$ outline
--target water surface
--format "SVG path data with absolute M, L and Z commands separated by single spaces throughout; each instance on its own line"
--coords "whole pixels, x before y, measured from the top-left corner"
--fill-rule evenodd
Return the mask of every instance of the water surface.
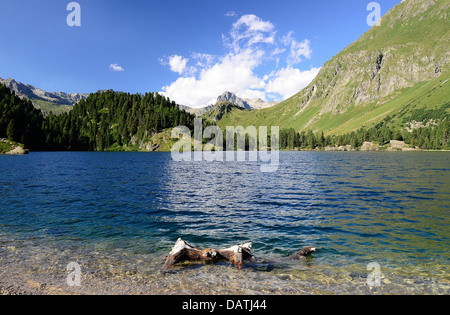
M 67 263 L 74 261 L 81 264 L 84 281 L 80 291 L 101 287 L 117 287 L 122 293 L 273 294 L 304 294 L 391 293 L 408 294 L 449 293 L 449 238 L 450 182 L 449 153 L 440 152 L 281 152 L 279 171 L 272 173 L 262 173 L 257 162 L 174 162 L 169 153 L 55 153 L 41 152 L 19 157 L 0 156 L 2 175 L 0 179 L 0 261 L 4 274 L 18 267 L 47 283 L 64 287 Z M 225 247 L 252 240 L 254 255 L 276 259 L 274 266 L 248 266 L 240 272 L 228 264 L 176 266 L 173 274 L 162 275 L 158 272 L 167 254 L 179 236 L 199 247 Z M 368 274 L 367 265 L 376 261 L 381 267 L 381 287 L 370 288 L 366 283 Z M 283 258 L 307 245 L 319 248 L 308 260 L 290 262 Z

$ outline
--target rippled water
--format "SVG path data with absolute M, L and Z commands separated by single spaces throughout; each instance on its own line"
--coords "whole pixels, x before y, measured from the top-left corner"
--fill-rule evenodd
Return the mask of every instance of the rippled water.
M 72 261 L 80 263 L 83 271 L 83 286 L 78 290 L 95 292 L 115 288 L 121 293 L 325 294 L 368 293 L 425 294 L 429 293 L 448 294 L 450 286 L 449 265 L 450 155 L 445 152 L 379 152 L 281 152 L 279 171 L 272 173 L 262 173 L 257 162 L 174 162 L 168 153 L 72 153 L 35 153 L 19 157 L 0 156 L 2 174 L 0 181 L 0 260 L 3 270 L 21 270 L 56 286 L 64 286 L 67 264 Z M 249 265 L 242 271 L 226 264 L 176 266 L 173 274 L 163 275 L 158 272 L 164 258 L 179 236 L 199 247 L 221 248 L 252 240 L 254 255 L 261 257 L 272 257 L 275 261 L 273 266 Z M 381 267 L 381 287 L 369 287 L 366 283 L 368 274 L 367 265 L 376 261 Z M 318 248 L 311 258 L 301 261 L 288 261 L 283 258 L 307 245 Z

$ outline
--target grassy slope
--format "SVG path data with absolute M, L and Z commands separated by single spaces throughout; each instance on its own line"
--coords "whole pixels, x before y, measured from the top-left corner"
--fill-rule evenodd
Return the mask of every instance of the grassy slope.
M 328 130 L 329 134 L 342 134 L 359 128 L 364 125 L 371 126 L 382 120 L 388 115 L 395 116 L 394 122 L 397 126 L 401 126 L 401 118 L 407 115 L 411 110 L 418 109 L 433 109 L 442 107 L 449 101 L 450 89 L 450 72 L 447 73 L 429 82 L 419 83 L 416 86 L 399 91 L 399 96 L 391 100 L 381 106 L 372 105 L 364 108 L 364 110 L 353 110 L 346 115 L 342 116 L 346 118 L 336 126 L 327 125 L 327 121 L 323 121 L 319 126 L 324 130 Z
M 170 128 L 158 133 L 144 138 L 142 143 L 138 143 L 127 145 L 120 146 L 116 144 L 106 149 L 105 151 L 116 152 L 125 152 L 129 151 L 136 152 L 136 151 L 145 152 L 151 151 L 153 150 L 157 152 L 170 152 L 172 147 L 178 140 L 176 139 L 172 139 L 171 135 L 172 129 Z
M 397 70 L 389 67 L 394 64 L 401 64 L 403 58 L 413 58 L 418 67 L 426 66 L 427 60 L 419 59 L 427 55 L 428 50 L 437 55 L 448 54 L 450 25 L 447 18 L 441 18 L 449 11 L 447 2 L 442 0 L 424 10 L 420 7 L 426 5 L 428 1 L 419 1 L 418 5 L 413 7 L 407 6 L 406 2 L 398 5 L 382 18 L 381 27 L 374 27 L 324 65 L 317 78 L 307 88 L 291 98 L 271 108 L 246 112 L 233 111 L 223 117 L 219 123 L 222 127 L 228 125 L 268 125 L 277 125 L 283 128 L 293 128 L 297 130 L 308 129 L 315 131 L 324 131 L 328 134 L 342 134 L 359 128 L 364 125 L 370 126 L 382 120 L 388 115 L 394 115 L 404 108 L 403 114 L 410 109 L 439 107 L 445 102 L 450 94 L 450 73 L 448 64 L 441 69 L 442 73 L 438 78 L 425 82 L 408 82 L 413 86 L 400 89 L 389 95 L 370 102 L 356 104 L 351 101 L 345 104 L 338 104 L 337 108 L 338 112 L 334 111 L 323 112 L 322 109 L 330 103 L 328 95 L 320 95 L 312 100 L 306 107 L 301 108 L 300 104 L 305 101 L 307 92 L 313 86 L 334 85 L 346 79 L 339 74 L 333 73 L 336 67 L 342 68 L 341 73 L 355 65 L 350 64 L 352 54 L 385 50 L 394 52 L 389 58 L 389 63 L 383 70 L 382 75 L 392 75 Z M 341 86 L 339 92 L 349 96 L 363 80 L 369 81 L 368 76 L 363 74 L 356 80 L 350 80 L 345 86 Z M 371 63 L 357 65 L 362 69 L 371 68 Z
M 66 105 L 61 105 L 54 103 L 36 99 L 32 99 L 33 104 L 36 108 L 41 110 L 44 114 L 48 114 L 51 112 L 56 115 L 59 115 L 63 113 L 68 113 L 73 107 L 74 106 Z

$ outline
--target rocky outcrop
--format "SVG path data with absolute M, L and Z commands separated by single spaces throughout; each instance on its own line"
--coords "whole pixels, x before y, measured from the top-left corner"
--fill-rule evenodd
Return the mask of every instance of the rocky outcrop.
M 364 142 L 360 149 L 358 150 L 363 151 L 379 151 L 380 149 L 380 145 L 376 144 L 375 144 L 372 142 Z
M 0 151 L 0 155 L 21 155 L 28 154 L 29 150 L 23 148 L 22 145 L 16 143 L 8 140 L 9 139 L 0 139 L 1 149 Z
M 391 140 L 389 144 L 386 149 L 388 151 L 416 151 L 419 149 L 417 148 L 413 148 L 409 145 L 404 142 L 405 141 Z
M 29 153 L 26 150 L 19 146 L 16 147 L 10 151 L 5 153 L 5 155 L 23 155 Z

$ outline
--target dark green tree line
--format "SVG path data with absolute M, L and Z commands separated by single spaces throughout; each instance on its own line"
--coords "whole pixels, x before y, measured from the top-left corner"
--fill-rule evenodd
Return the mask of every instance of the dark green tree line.
M 0 138 L 7 138 L 10 140 L 22 143 L 28 148 L 33 149 L 39 149 L 44 146 L 43 133 L 41 128 L 44 118 L 40 110 L 36 109 L 29 100 L 23 100 L 16 95 L 4 85 L 0 84 Z
M 87 99 L 76 104 L 71 111 L 57 116 L 51 113 L 45 119 L 39 110 L 34 108 L 30 101 L 20 99 L 4 85 L 0 85 L 0 137 L 7 138 L 24 144 L 28 148 L 35 150 L 86 150 L 101 151 L 114 147 L 128 146 L 133 141 L 140 141 L 167 128 L 183 125 L 193 129 L 193 121 L 195 116 L 179 108 L 176 103 L 158 93 L 134 94 L 110 91 L 100 92 L 89 95 Z
M 400 140 L 414 147 L 427 150 L 436 149 L 434 150 L 450 149 L 450 121 L 444 118 L 439 124 L 415 129 L 410 132 L 391 127 L 382 122 L 373 127 L 368 129 L 364 128 L 348 133 L 341 135 L 324 136 L 323 132 L 317 133 L 310 131 L 306 131 L 297 132 L 293 129 L 284 129 L 280 130 L 280 148 L 290 150 L 295 148 L 304 149 L 322 149 L 327 146 L 341 146 L 350 145 L 354 148 L 358 148 L 362 146 L 364 142 L 373 142 L 382 145 L 386 145 L 392 140 Z

